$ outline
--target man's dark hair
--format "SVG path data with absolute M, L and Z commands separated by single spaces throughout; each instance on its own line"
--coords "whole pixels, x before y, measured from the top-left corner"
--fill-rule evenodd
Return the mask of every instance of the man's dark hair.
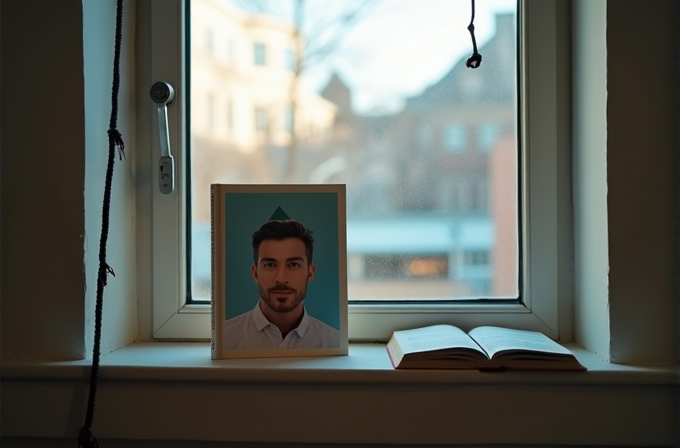
M 262 241 L 267 240 L 282 240 L 288 238 L 299 238 L 305 244 L 307 261 L 308 265 L 312 264 L 314 238 L 312 237 L 313 231 L 306 228 L 299 222 L 295 220 L 272 220 L 262 225 L 252 236 L 253 258 L 257 266 L 259 247 Z

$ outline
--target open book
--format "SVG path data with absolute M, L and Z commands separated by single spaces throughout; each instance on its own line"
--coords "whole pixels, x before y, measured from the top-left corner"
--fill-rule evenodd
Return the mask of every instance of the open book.
M 569 350 L 539 332 L 518 330 L 489 326 L 483 326 L 472 329 L 468 334 L 453 325 L 436 325 L 410 330 L 395 331 L 386 346 L 393 366 L 398 369 L 465 369 L 498 370 L 512 369 L 527 370 L 586 370 Z

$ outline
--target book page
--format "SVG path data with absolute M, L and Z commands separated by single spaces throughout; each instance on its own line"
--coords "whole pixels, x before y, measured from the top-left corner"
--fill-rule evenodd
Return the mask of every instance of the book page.
M 482 352 L 478 345 L 463 331 L 455 326 L 447 325 L 436 325 L 410 330 L 394 331 L 394 336 L 405 354 L 412 353 L 445 349 L 452 348 L 467 348 Z
M 475 328 L 469 332 L 470 337 L 476 341 L 487 353 L 491 359 L 498 352 L 509 350 L 518 350 L 560 354 L 565 355 L 571 355 L 570 351 L 541 333 L 532 331 L 517 330 L 498 327 L 485 326 Z

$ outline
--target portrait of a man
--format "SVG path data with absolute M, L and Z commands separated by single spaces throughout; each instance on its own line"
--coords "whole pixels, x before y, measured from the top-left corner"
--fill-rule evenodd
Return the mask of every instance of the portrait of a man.
M 211 320 L 212 330 L 211 359 L 344 355 L 348 354 L 347 255 L 345 184 L 268 185 L 213 184 L 211 188 L 212 304 Z
M 249 269 L 259 297 L 253 309 L 226 321 L 224 325 L 223 349 L 230 350 L 296 349 L 311 349 L 336 348 L 340 346 L 340 332 L 336 329 L 309 314 L 305 307 L 305 300 L 314 300 L 314 297 L 307 298 L 308 286 L 314 281 L 316 269 L 314 262 L 314 232 L 295 219 L 269 220 L 252 234 L 253 265 Z

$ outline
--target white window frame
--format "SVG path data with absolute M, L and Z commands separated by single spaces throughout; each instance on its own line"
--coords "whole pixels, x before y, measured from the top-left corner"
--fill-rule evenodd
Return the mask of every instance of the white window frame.
M 559 54 L 557 28 L 557 17 L 557 0 L 526 0 L 520 3 L 520 20 L 527 25 L 519 27 L 524 44 L 519 50 L 526 69 L 520 71 L 520 114 L 524 114 L 520 131 L 525 148 L 519 162 L 521 172 L 525 173 L 522 198 L 521 237 L 524 248 L 520 262 L 525 266 L 522 280 L 524 304 L 458 304 L 436 305 L 429 304 L 349 305 L 349 340 L 386 340 L 394 329 L 448 322 L 469 329 L 477 325 L 497 325 L 540 331 L 556 339 L 571 338 L 572 312 L 568 303 L 573 284 L 568 273 L 571 269 L 557 249 L 568 246 L 571 233 L 571 219 L 562 219 L 560 208 L 569 197 L 564 191 L 564 181 L 570 167 L 558 164 L 558 151 L 568 151 L 569 147 L 558 139 L 569 122 L 557 99 L 560 89 Z M 186 136 L 184 69 L 183 0 L 152 0 L 150 72 L 139 74 L 143 91 L 155 81 L 161 80 L 171 83 L 177 90 L 177 101 L 168 109 L 171 145 L 176 164 L 177 183 L 175 191 L 167 196 L 158 191 L 158 173 L 154 170 L 152 184 L 152 254 L 152 274 L 153 338 L 161 340 L 205 340 L 210 338 L 210 306 L 185 304 L 185 252 L 183 242 L 185 237 L 183 193 L 185 186 L 183 153 Z M 157 167 L 160 154 L 158 137 L 152 139 L 151 166 Z M 156 127 L 141 132 L 159 133 Z M 150 113 L 156 114 L 150 102 Z

